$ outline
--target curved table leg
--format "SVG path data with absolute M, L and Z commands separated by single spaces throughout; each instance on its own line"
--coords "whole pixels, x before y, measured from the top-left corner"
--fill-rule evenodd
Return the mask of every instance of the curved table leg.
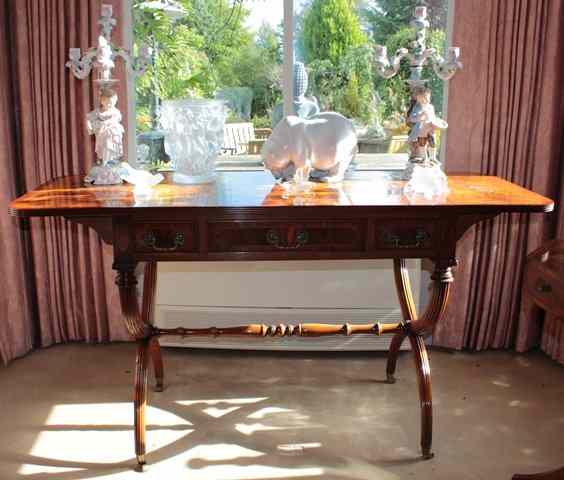
M 564 480 L 564 467 L 553 471 L 542 473 L 526 475 L 524 474 L 515 474 L 512 478 L 512 480 Z
M 451 267 L 457 263 L 454 259 L 437 262 L 432 277 L 433 286 L 431 298 L 423 315 L 418 319 L 409 280 L 405 259 L 394 259 L 394 268 L 396 287 L 403 316 L 405 320 L 404 331 L 396 334 L 392 340 L 386 370 L 389 383 L 393 383 L 398 352 L 405 337 L 409 337 L 412 348 L 418 380 L 421 412 L 421 444 L 423 459 L 432 459 L 432 420 L 433 416 L 432 407 L 431 378 L 430 366 L 424 338 L 431 333 L 445 310 L 453 278 Z
M 430 459 L 435 455 L 431 452 L 432 440 L 433 416 L 432 405 L 432 394 L 431 387 L 430 366 L 426 346 L 422 336 L 409 333 L 409 338 L 413 352 L 418 381 L 421 412 L 421 441 L 422 455 L 424 459 Z
M 407 268 L 405 259 L 394 259 L 394 273 L 396 289 L 404 321 L 408 322 L 416 319 L 417 316 L 415 304 L 413 297 Z M 407 335 L 407 332 L 396 333 L 391 341 L 386 368 L 387 380 L 390 383 L 395 383 L 396 380 L 394 375 L 396 369 L 397 359 L 401 346 Z
M 156 385 L 155 386 L 155 392 L 162 392 L 164 389 L 164 370 L 161 350 L 158 338 L 157 336 L 151 338 L 150 343 L 150 352 L 153 364 Z
M 395 373 L 398 355 L 402 345 L 407 335 L 405 332 L 395 333 L 391 341 L 388 353 L 387 363 L 386 368 L 387 382 L 391 384 L 396 383 Z
M 144 324 L 151 325 L 152 323 L 156 291 L 157 269 L 157 262 L 147 262 L 144 271 L 144 279 L 142 305 L 142 319 Z M 164 370 L 161 350 L 158 337 L 152 337 L 149 347 L 152 360 L 156 384 L 154 390 L 161 393 L 164 389 Z
M 114 267 L 118 271 L 116 282 L 119 288 L 120 301 L 122 314 L 127 329 L 131 336 L 136 339 L 138 343 L 135 372 L 134 405 L 135 451 L 139 468 L 142 469 L 145 462 L 145 446 L 146 426 L 145 413 L 147 401 L 147 366 L 153 335 L 153 327 L 145 320 L 149 319 L 152 302 L 145 303 L 146 298 L 149 299 L 149 294 L 143 298 L 143 313 L 140 312 L 137 297 L 137 280 L 135 274 L 135 263 L 128 262 L 120 263 L 115 262 Z M 150 272 L 149 277 L 154 280 L 155 276 Z M 147 291 L 155 291 L 153 286 Z
M 135 449 L 138 465 L 141 470 L 145 464 L 146 442 L 146 415 L 147 393 L 147 366 L 148 360 L 150 339 L 143 339 L 138 341 L 138 346 L 136 362 L 135 377 L 134 410 L 135 432 Z

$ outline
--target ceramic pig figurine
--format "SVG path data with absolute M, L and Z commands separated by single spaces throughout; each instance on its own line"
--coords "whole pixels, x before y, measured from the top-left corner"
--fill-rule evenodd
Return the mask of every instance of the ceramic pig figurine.
M 342 181 L 345 172 L 357 151 L 357 139 L 354 127 L 350 120 L 338 113 L 332 112 L 325 112 L 313 116 L 307 119 L 291 116 L 286 117 L 278 123 L 262 150 L 262 157 L 265 168 L 269 170 L 276 179 L 291 180 L 297 168 L 303 167 L 309 163 L 312 168 L 310 176 L 311 180 L 330 182 Z

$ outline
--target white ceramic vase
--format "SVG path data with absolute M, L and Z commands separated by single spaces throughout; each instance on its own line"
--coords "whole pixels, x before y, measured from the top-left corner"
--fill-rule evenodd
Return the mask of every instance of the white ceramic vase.
M 220 100 L 196 99 L 186 99 L 182 100 L 166 100 L 162 102 L 161 119 L 165 134 L 165 148 L 176 168 L 173 178 L 176 183 L 191 184 L 206 183 L 213 182 L 215 177 L 215 162 L 223 144 L 224 136 L 224 124 L 226 116 L 226 110 L 225 103 Z

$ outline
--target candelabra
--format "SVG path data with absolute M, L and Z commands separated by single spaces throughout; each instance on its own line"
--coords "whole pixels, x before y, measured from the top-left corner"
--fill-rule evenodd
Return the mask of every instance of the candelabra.
M 401 63 L 404 58 L 408 59 L 411 73 L 407 82 L 410 88 L 411 99 L 410 104 L 406 117 L 406 121 L 410 130 L 408 140 L 410 151 L 409 162 L 404 175 L 406 179 L 410 177 L 415 166 L 426 166 L 435 167 L 440 172 L 436 158 L 436 149 L 434 132 L 438 129 L 446 129 L 448 126 L 446 122 L 435 115 L 434 107 L 431 102 L 431 93 L 426 81 L 422 77 L 423 67 L 429 62 L 435 73 L 442 81 L 449 81 L 462 66 L 459 60 L 460 51 L 459 47 L 449 47 L 444 58 L 433 48 L 427 48 L 426 43 L 427 31 L 430 26 L 427 16 L 427 8 L 423 6 L 417 6 L 410 24 L 415 30 L 415 40 L 411 46 L 411 51 L 405 48 L 398 49 L 393 58 L 388 60 L 387 50 L 385 46 L 376 45 L 376 69 L 379 75 L 386 79 L 390 79 L 398 73 Z
M 113 46 L 111 42 L 112 32 L 118 21 L 113 18 L 112 6 L 103 4 L 101 10 L 101 15 L 98 22 L 101 31 L 97 46 L 89 48 L 83 56 L 80 48 L 69 48 L 69 61 L 65 64 L 78 79 L 86 79 L 94 67 L 98 73 L 95 82 L 98 88 L 99 107 L 87 114 L 86 123 L 88 132 L 96 137 L 96 150 L 97 162 L 85 178 L 85 182 L 97 184 L 114 184 L 121 183 L 120 164 L 123 158 L 123 138 L 124 130 L 121 122 L 122 114 L 116 106 L 118 98 L 113 87 L 119 83 L 118 79 L 112 78 L 112 71 L 115 66 L 115 60 L 121 58 L 126 64 L 128 73 L 136 76 L 144 73 L 149 65 L 151 53 L 149 48 L 143 46 L 136 58 L 126 48 Z

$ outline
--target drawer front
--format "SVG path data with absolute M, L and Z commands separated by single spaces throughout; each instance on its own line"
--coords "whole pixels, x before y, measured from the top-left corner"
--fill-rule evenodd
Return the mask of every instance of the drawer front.
M 379 250 L 425 250 L 432 249 L 436 242 L 436 238 L 438 230 L 436 223 L 429 221 L 420 221 L 412 219 L 402 221 L 388 221 L 384 220 L 380 221 L 376 220 L 374 224 L 375 240 L 375 248 Z
M 559 315 L 564 315 L 564 289 L 561 282 L 558 281 L 536 268 L 527 267 L 525 275 L 525 287 L 527 292 L 537 304 L 554 314 Z
M 268 252 L 313 251 L 330 252 L 337 251 L 356 252 L 365 250 L 366 226 L 364 222 L 332 221 L 308 221 L 306 222 L 241 222 L 235 223 L 219 222 L 209 224 L 209 251 L 214 253 L 227 252 Z
M 184 253 L 197 252 L 198 248 L 196 223 L 169 223 L 145 222 L 134 225 L 135 247 L 136 251 L 142 253 Z

